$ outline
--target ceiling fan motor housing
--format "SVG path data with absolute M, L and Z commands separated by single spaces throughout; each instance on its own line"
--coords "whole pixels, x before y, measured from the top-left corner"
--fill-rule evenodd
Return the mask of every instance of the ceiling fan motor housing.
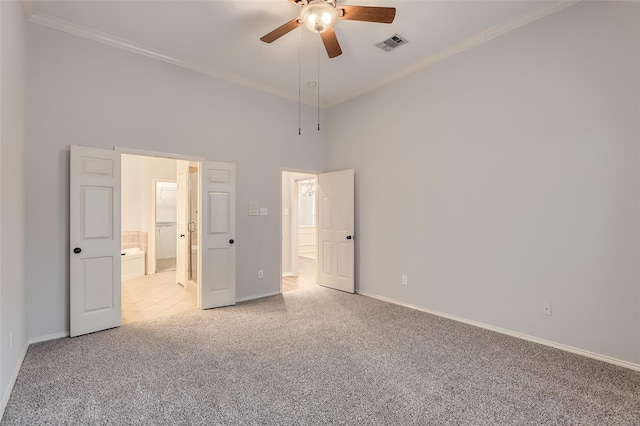
M 339 16 L 338 10 L 336 8 L 335 0 L 310 0 L 300 2 L 302 6 L 299 19 L 311 31 L 318 33 L 322 33 L 332 28 Z

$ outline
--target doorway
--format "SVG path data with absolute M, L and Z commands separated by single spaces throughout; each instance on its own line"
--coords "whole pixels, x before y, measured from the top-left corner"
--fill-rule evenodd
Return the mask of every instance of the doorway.
M 318 252 L 317 241 L 317 174 L 283 171 L 282 176 L 282 251 L 281 255 L 282 267 L 281 292 L 300 290 L 317 284 L 317 256 Z
M 189 292 L 179 283 L 177 276 L 178 226 L 179 210 L 188 210 L 185 199 L 178 196 L 178 160 L 137 155 L 122 154 L 122 184 L 121 194 L 122 246 L 132 250 L 139 250 L 141 258 L 141 270 L 135 276 L 122 274 L 121 288 L 122 306 L 122 323 L 131 323 L 196 309 L 196 290 Z M 131 263 L 127 255 L 122 255 L 122 268 Z
M 156 273 L 168 272 L 176 270 L 176 240 L 177 236 L 176 227 L 177 220 L 176 216 L 177 206 L 177 183 L 174 181 L 169 182 L 165 181 L 155 181 L 155 255 Z M 123 209 L 127 208 L 123 204 Z
M 236 167 L 234 163 L 208 161 L 203 158 L 122 148 L 111 150 L 74 145 L 70 149 L 69 176 L 69 238 L 71 255 L 69 263 L 70 275 L 69 286 L 70 336 L 74 337 L 122 325 L 122 244 L 131 240 L 123 237 L 122 203 L 149 203 L 137 194 L 122 195 L 122 189 L 131 187 L 122 172 L 123 155 L 130 155 L 142 163 L 130 170 L 133 175 L 144 176 L 141 193 L 151 199 L 156 188 L 148 182 L 148 171 L 141 156 L 150 156 L 146 159 L 180 159 L 198 167 L 198 202 L 197 273 L 196 305 L 199 310 L 235 305 L 236 301 Z M 148 225 L 150 216 L 143 213 L 141 220 Z M 146 305 L 157 304 L 157 301 L 148 301 Z M 171 283 L 176 283 L 177 270 Z M 154 262 L 154 256 L 145 259 Z M 148 243 L 150 251 L 155 246 Z M 177 239 L 186 242 L 186 237 Z M 176 259 L 176 270 L 180 263 Z

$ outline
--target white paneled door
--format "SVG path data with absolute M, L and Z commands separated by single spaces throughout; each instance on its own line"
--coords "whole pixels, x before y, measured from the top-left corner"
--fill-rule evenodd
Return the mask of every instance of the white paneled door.
M 232 305 L 236 304 L 236 282 L 235 263 L 236 253 L 235 230 L 235 164 L 215 162 L 203 162 L 199 169 L 201 174 L 200 221 L 199 253 L 201 257 L 198 262 L 200 282 L 198 289 L 198 308 L 205 309 Z
M 120 153 L 113 151 L 77 146 L 71 146 L 70 165 L 70 333 L 72 337 L 114 327 L 121 325 L 121 266 L 120 217 L 121 181 Z
M 345 170 L 318 175 L 318 281 L 320 285 L 351 293 L 355 293 L 354 266 L 354 170 Z
M 187 201 L 189 172 L 189 161 L 177 160 L 177 173 L 176 230 L 177 234 L 176 239 L 176 282 L 180 284 L 186 288 L 187 284 L 187 246 L 188 238 L 187 213 L 188 205 Z

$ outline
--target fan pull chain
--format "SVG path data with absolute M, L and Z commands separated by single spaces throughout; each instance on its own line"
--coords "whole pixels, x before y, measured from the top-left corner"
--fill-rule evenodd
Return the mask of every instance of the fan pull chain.
M 302 31 L 299 31 L 299 51 L 298 66 L 299 70 L 298 75 L 298 106 L 299 112 L 298 116 L 299 120 L 299 135 L 301 135 L 301 53 L 302 35 Z
M 320 38 L 318 39 L 317 50 L 317 68 L 318 66 L 317 77 L 317 111 L 318 119 L 317 130 L 320 131 Z

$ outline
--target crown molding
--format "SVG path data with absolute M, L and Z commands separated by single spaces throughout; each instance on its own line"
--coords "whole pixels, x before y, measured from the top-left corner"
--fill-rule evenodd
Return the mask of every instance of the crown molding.
M 23 9 L 27 20 L 29 20 L 35 13 L 35 8 L 33 4 L 32 0 L 23 0 L 22 3 L 23 5 Z
M 571 6 L 581 2 L 583 0 L 564 1 L 560 0 L 548 5 L 543 6 L 484 31 L 426 57 L 422 60 L 398 72 L 356 90 L 325 104 L 325 108 L 330 108 L 368 92 L 384 86 L 453 56 L 466 50 L 470 49 L 509 32 Z
M 35 9 L 32 0 L 23 0 L 23 8 L 28 21 L 37 24 L 141 55 L 175 65 L 196 72 L 204 74 L 296 102 L 300 101 L 298 97 L 287 93 L 276 90 L 265 84 L 231 73 L 218 70 L 210 66 L 186 60 L 134 42 L 72 23 L 49 15 L 38 13 Z M 554 13 L 579 3 L 584 0 L 556 0 L 554 3 L 540 7 L 475 35 L 431 55 L 404 69 L 333 100 L 319 106 L 323 109 L 329 108 L 386 85 L 441 61 Z M 317 107 L 317 103 L 301 102 L 312 107 Z
M 280 97 L 291 101 L 298 102 L 298 97 L 274 89 L 262 83 L 232 73 L 224 72 L 203 64 L 186 60 L 137 43 L 89 28 L 78 25 L 71 22 L 35 11 L 30 0 L 24 0 L 24 6 L 28 21 L 37 24 L 107 45 L 168 63 L 200 73 Z M 303 101 L 302 103 L 316 107 L 315 103 L 308 103 Z M 28 7 L 31 15 L 28 15 L 27 9 Z

